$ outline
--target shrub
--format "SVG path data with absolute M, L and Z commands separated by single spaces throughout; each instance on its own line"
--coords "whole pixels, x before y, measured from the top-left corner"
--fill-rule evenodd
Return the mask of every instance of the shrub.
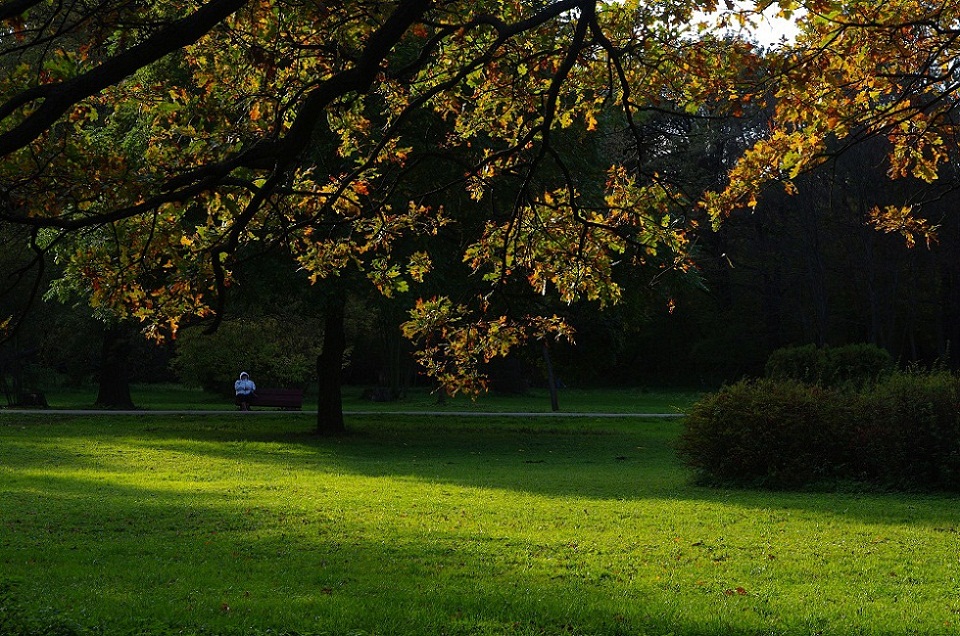
M 860 389 L 874 383 L 893 369 L 893 360 L 886 350 L 871 344 L 854 344 L 837 347 L 825 347 L 821 348 L 811 345 L 783 348 L 773 352 L 768 359 L 765 369 L 766 377 L 776 380 L 792 380 L 804 383 L 836 388 Z
M 874 384 L 894 369 L 894 362 L 888 351 L 872 344 L 853 344 L 839 347 L 828 347 L 823 350 L 825 354 L 825 363 L 821 380 L 825 386 L 862 388 Z
M 863 392 L 833 390 L 792 380 L 763 380 L 739 383 L 700 400 L 687 417 L 679 448 L 680 456 L 705 479 L 715 482 L 776 487 L 798 487 L 825 480 L 850 480 L 897 488 L 960 490 L 960 380 L 950 374 L 944 372 L 929 374 L 896 373 L 890 374 Z
M 890 376 L 861 396 L 864 407 L 857 421 L 856 436 L 850 440 L 850 455 L 858 458 L 857 463 L 863 477 L 873 482 L 896 487 L 960 489 L 960 379 L 946 372 L 927 374 L 901 373 Z
M 770 354 L 765 367 L 765 376 L 773 380 L 789 380 L 809 384 L 819 384 L 822 374 L 825 357 L 822 350 L 813 344 L 801 346 L 781 348 Z
M 186 384 L 200 387 L 207 391 L 232 395 L 234 381 L 241 371 L 248 371 L 258 386 L 304 387 L 316 377 L 315 368 L 317 351 L 316 332 L 310 325 L 272 318 L 225 321 L 213 335 L 191 330 L 183 332 L 177 341 L 177 356 L 171 363 L 181 380 Z
M 835 453 L 846 404 L 840 395 L 824 388 L 789 380 L 779 380 L 742 381 L 705 398 L 696 404 L 685 420 L 685 430 L 681 437 L 679 449 L 681 457 L 706 480 L 775 487 L 795 487 L 830 476 L 841 457 Z

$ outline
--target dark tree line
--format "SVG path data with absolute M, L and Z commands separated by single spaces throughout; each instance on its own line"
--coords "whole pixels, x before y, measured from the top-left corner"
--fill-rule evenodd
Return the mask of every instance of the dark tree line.
M 811 343 L 825 346 L 867 341 L 887 349 L 897 360 L 928 362 L 943 358 L 956 365 L 960 353 L 960 221 L 954 211 L 960 203 L 960 192 L 913 182 L 888 182 L 883 175 L 882 149 L 874 145 L 851 151 L 834 165 L 803 178 L 794 196 L 772 190 L 754 212 L 735 215 L 716 232 L 703 225 L 697 236 L 696 277 L 676 276 L 651 287 L 641 280 L 633 288 L 639 291 L 618 308 L 600 313 L 586 304 L 565 309 L 578 331 L 576 345 L 554 347 L 557 374 L 567 385 L 599 385 L 603 383 L 709 385 L 759 372 L 769 353 L 782 346 Z M 342 372 L 350 384 L 381 385 L 395 396 L 420 379 L 397 328 L 404 316 L 403 300 L 383 301 L 355 297 L 344 317 L 348 363 Z M 106 352 L 111 345 L 110 332 L 81 311 L 48 302 L 16 340 L 3 345 L 11 362 L 21 352 L 32 351 L 30 363 L 57 370 L 66 381 L 98 381 L 108 357 L 98 352 L 97 338 Z M 261 312 L 281 317 L 285 306 L 301 317 L 313 311 L 317 346 L 323 342 L 325 301 L 316 293 L 312 299 L 280 285 L 277 275 L 256 260 L 241 288 L 249 291 L 249 301 L 237 295 L 237 316 Z M 908 247 L 900 235 L 881 233 L 866 224 L 870 207 L 895 195 L 924 197 L 923 214 L 938 225 L 937 242 Z M 175 378 L 161 370 L 170 352 L 161 348 L 148 366 L 142 353 L 128 373 L 136 382 Z M 528 384 L 545 383 L 541 351 L 520 352 Z M 147 346 L 127 341 L 127 354 Z M 64 335 L 79 331 L 94 337 L 71 338 Z M 500 376 L 508 379 L 514 371 L 501 367 Z M 263 287 L 272 287 L 276 293 L 272 298 Z

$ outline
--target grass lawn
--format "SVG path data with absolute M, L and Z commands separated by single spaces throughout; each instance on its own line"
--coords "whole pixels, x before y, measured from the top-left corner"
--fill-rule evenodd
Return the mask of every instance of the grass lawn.
M 486 394 L 473 399 L 459 394 L 442 405 L 437 403 L 437 396 L 424 388 L 411 388 L 403 399 L 392 402 L 373 402 L 362 397 L 363 387 L 350 386 L 343 389 L 344 410 L 349 411 L 440 411 L 547 412 L 551 411 L 549 394 L 546 389 L 533 389 L 524 395 L 508 395 Z M 686 411 L 701 394 L 693 391 L 670 391 L 635 389 L 564 389 L 559 392 L 559 404 L 562 412 L 663 413 L 676 413 Z M 137 407 L 147 410 L 187 409 L 198 410 L 231 410 L 235 408 L 231 399 L 176 385 L 135 385 L 130 392 Z M 51 388 L 45 393 L 51 408 L 66 409 L 88 409 L 96 399 L 96 386 L 77 389 Z M 304 410 L 316 410 L 315 389 L 305 395 Z
M 695 487 L 674 456 L 672 445 L 681 425 L 677 420 L 446 418 L 415 416 L 349 416 L 350 435 L 341 439 L 317 439 L 310 414 L 274 416 L 23 416 L 0 413 L 0 634 L 194 635 L 363 634 L 724 634 L 960 634 L 960 507 L 954 497 L 850 493 L 780 493 Z

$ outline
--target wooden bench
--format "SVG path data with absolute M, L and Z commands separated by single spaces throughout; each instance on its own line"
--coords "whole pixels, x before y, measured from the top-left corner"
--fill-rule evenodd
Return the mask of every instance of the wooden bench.
M 284 409 L 301 410 L 303 401 L 304 389 L 258 389 L 250 402 L 250 406 L 264 406 L 279 407 Z

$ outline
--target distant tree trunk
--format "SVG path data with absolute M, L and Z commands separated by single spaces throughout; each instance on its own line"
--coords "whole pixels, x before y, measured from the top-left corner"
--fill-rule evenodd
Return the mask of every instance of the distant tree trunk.
M 782 305 L 783 301 L 782 274 L 779 266 L 774 265 L 770 269 L 766 269 L 762 272 L 761 305 L 766 336 L 766 343 L 769 351 L 774 351 L 782 346 Z
M 328 305 L 325 319 L 324 338 L 321 352 L 317 359 L 318 393 L 317 432 L 322 435 L 340 435 L 346 432 L 343 416 L 342 403 L 342 375 L 343 355 L 346 347 L 345 318 L 344 312 L 345 298 L 339 296 Z
M 130 342 L 129 335 L 125 327 L 121 325 L 114 325 L 106 328 L 104 334 L 100 367 L 98 395 L 95 404 L 101 408 L 131 409 L 135 408 L 131 396 L 129 378 L 129 364 Z
M 733 284 L 731 274 L 732 265 L 727 255 L 729 250 L 728 241 L 727 242 L 729 232 L 728 225 L 724 224 L 715 232 L 716 242 L 714 253 L 710 255 L 717 260 L 715 288 L 720 311 L 730 310 L 734 305 L 733 294 Z
M 960 285 L 960 277 L 957 273 L 956 265 L 952 262 L 941 264 L 940 289 L 940 316 L 941 332 L 938 355 L 954 368 L 960 358 Z
M 803 216 L 805 223 L 803 229 L 805 286 L 809 294 L 803 303 L 808 312 L 807 317 L 812 328 L 814 343 L 821 347 L 826 346 L 829 339 L 829 327 L 830 317 L 826 267 L 824 256 L 820 215 L 815 205 L 811 204 L 808 213 Z
M 380 388 L 386 389 L 383 399 L 390 400 L 397 400 L 405 394 L 406 390 L 404 379 L 403 350 L 404 340 L 397 325 L 403 321 L 402 315 L 395 305 L 383 301 L 379 308 L 379 334 L 384 354 L 384 367 L 380 375 Z
M 543 354 L 546 367 L 551 406 L 551 410 L 555 412 L 559 410 L 557 384 L 553 368 L 548 340 L 543 340 Z
M 951 223 L 944 231 L 938 232 L 945 247 L 940 262 L 940 312 L 941 332 L 938 356 L 941 360 L 950 364 L 950 368 L 957 369 L 960 362 L 960 260 L 957 255 L 960 251 L 960 224 L 955 215 L 949 215 Z

